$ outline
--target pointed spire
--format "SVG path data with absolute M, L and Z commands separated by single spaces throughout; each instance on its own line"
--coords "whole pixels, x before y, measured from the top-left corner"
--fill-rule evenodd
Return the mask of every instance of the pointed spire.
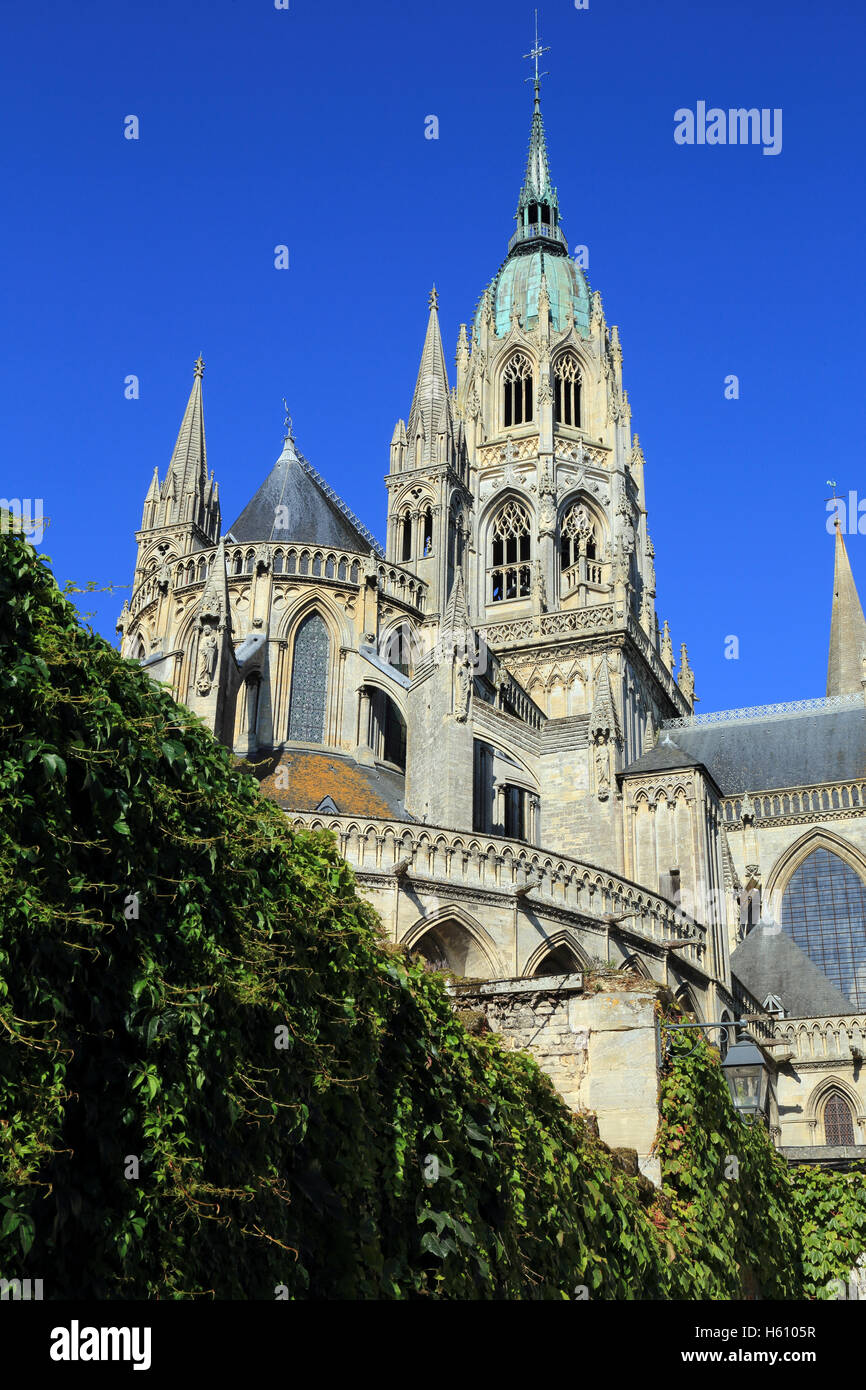
M 152 479 L 144 501 L 142 518 L 141 529 L 146 530 L 154 526 L 160 498 L 158 468 L 155 467 Z
M 866 674 L 866 622 L 851 569 L 838 515 L 836 521 L 835 566 L 827 683 L 826 695 L 831 696 L 857 693 L 864 689 L 864 678 Z
M 518 220 L 520 224 L 522 210 L 536 204 L 542 204 L 558 211 L 557 193 L 551 181 L 543 120 L 540 107 L 540 83 L 536 80 L 534 91 L 534 105 L 526 170 L 518 204 Z
M 471 624 L 463 579 L 462 569 L 458 568 L 442 619 L 442 627 L 443 633 L 456 638 L 464 634 L 470 629 Z
M 616 739 L 620 737 L 619 723 L 611 689 L 609 669 L 607 659 L 603 656 L 597 673 L 595 691 L 590 721 L 590 732 L 594 735 L 598 733 L 606 735 L 613 734 Z
M 429 319 L 407 429 L 408 438 L 415 443 L 416 453 L 413 466 L 435 463 L 436 443 L 438 435 L 443 432 L 450 438 L 451 427 L 450 394 L 438 315 L 438 294 L 434 285 L 429 298 Z M 421 439 L 420 448 L 415 442 Z
M 163 499 L 173 495 L 177 497 L 191 493 L 203 499 L 207 475 L 207 460 L 203 414 L 202 391 L 203 360 L 200 355 L 194 366 L 194 380 L 162 491 Z
M 685 697 L 688 703 L 693 706 L 694 702 L 694 674 L 689 664 L 688 654 L 686 644 L 682 643 L 680 650 L 680 666 L 677 678 L 677 683 L 681 692 Z
M 671 635 L 667 618 L 663 625 L 663 632 L 661 642 L 661 657 L 666 667 L 672 672 L 674 665 L 673 647 Z

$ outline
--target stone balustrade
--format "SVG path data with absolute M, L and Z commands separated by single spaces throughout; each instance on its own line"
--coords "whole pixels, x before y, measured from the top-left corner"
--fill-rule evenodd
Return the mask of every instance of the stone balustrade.
M 866 1059 L 866 1014 L 852 1014 L 842 1016 L 799 1019 L 784 1018 L 776 1020 L 772 1027 L 773 1038 L 785 1041 L 797 1062 L 837 1061 L 851 1063 L 853 1051 Z M 779 1047 L 773 1049 L 775 1057 L 781 1057 L 787 1049 Z
M 676 956 L 702 969 L 707 929 L 680 913 L 671 903 L 623 878 L 565 856 L 553 855 L 527 844 L 497 836 L 462 833 L 418 823 L 294 812 L 289 815 L 294 824 L 333 831 L 341 854 L 364 880 L 393 879 L 395 866 L 402 864 L 413 886 L 429 885 L 437 893 L 451 885 L 481 893 L 501 895 L 504 901 L 513 901 L 518 890 L 531 890 L 521 901 L 540 912 L 556 908 L 589 920 L 594 926 L 619 928 L 624 934 L 642 939 L 659 949 L 663 943 L 689 941 L 688 945 L 677 950 Z M 609 923 L 607 917 L 623 920 Z
M 251 578 L 260 560 L 266 559 L 276 580 L 328 580 L 358 586 L 363 582 L 365 560 L 369 563 L 369 556 L 312 546 L 264 543 L 253 546 L 238 546 L 227 548 L 226 555 L 229 584 Z M 377 558 L 378 585 L 381 592 L 420 613 L 425 610 L 427 584 L 414 574 L 398 565 L 383 562 Z M 132 616 L 136 616 L 158 596 L 158 576 L 155 570 L 145 578 L 132 595 L 130 606 Z M 189 565 L 185 556 L 182 567 L 172 562 L 172 590 L 203 588 L 207 574 L 189 576 Z M 192 557 L 197 567 L 205 565 L 209 574 L 216 550 L 199 551 Z M 178 572 L 180 568 L 184 571 L 180 580 Z
M 866 804 L 866 779 L 806 787 L 791 791 L 749 792 L 755 818 L 763 823 L 800 817 L 809 821 L 837 811 L 861 811 Z M 740 822 L 744 798 L 738 796 L 725 798 L 722 802 L 724 820 L 728 825 Z

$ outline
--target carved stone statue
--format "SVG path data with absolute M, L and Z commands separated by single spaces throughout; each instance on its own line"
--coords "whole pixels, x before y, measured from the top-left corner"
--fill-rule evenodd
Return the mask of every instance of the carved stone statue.
M 474 677 L 471 657 L 465 656 L 457 668 L 457 681 L 456 716 L 457 722 L 466 722 L 470 709 Z
M 218 639 L 214 628 L 208 625 L 203 629 L 199 644 L 196 688 L 199 694 L 206 695 L 211 691 L 215 671 L 218 651 Z
M 603 731 L 598 731 L 595 736 L 595 752 L 596 788 L 599 799 L 607 799 L 610 791 L 611 769 L 609 735 Z

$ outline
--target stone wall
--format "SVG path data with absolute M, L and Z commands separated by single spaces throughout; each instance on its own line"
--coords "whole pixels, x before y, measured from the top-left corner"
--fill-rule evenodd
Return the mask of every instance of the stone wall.
M 588 990 L 581 974 L 542 977 L 532 980 L 516 979 L 454 987 L 456 1005 L 470 1023 L 481 1014 L 487 1027 L 501 1036 L 506 1046 L 531 1052 L 572 1111 L 590 1111 L 596 1116 L 600 1138 L 613 1148 L 635 1149 L 640 1171 L 658 1185 L 661 1177 L 658 1160 L 652 1152 L 658 1123 L 659 1080 L 655 1005 L 659 990 L 636 978 L 623 984 L 622 977 L 591 977 Z

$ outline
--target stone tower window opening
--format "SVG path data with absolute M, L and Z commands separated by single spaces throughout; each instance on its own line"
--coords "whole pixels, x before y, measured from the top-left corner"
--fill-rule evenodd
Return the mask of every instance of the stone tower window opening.
M 575 590 L 579 585 L 588 583 L 598 585 L 602 584 L 602 568 L 600 560 L 600 543 L 597 524 L 583 503 L 576 503 L 569 507 L 562 519 L 559 532 L 560 566 L 563 582 L 563 594 L 567 595 Z
M 426 557 L 432 554 L 433 544 L 433 517 L 432 508 L 428 506 L 424 511 L 422 515 L 422 556 Z
M 273 573 L 275 574 L 282 573 L 284 564 L 284 553 L 280 549 L 274 552 L 272 565 Z
M 582 376 L 579 364 L 574 354 L 566 353 L 558 358 L 554 367 L 554 418 L 557 423 L 578 428 L 581 424 L 581 396 Z
M 311 743 L 324 743 L 330 641 L 326 624 L 318 612 L 313 612 L 304 619 L 297 630 L 294 645 L 292 668 L 288 736 L 290 740 Z
M 531 586 L 531 525 L 528 513 L 520 503 L 513 499 L 505 503 L 496 516 L 493 527 L 491 546 L 490 577 L 490 602 L 529 597 Z
M 253 573 L 255 555 L 254 557 L 254 551 L 248 550 L 245 555 L 244 560 L 244 573 L 249 574 Z
M 411 513 L 407 510 L 403 514 L 400 520 L 401 548 L 401 560 L 406 561 L 410 560 L 412 555 L 412 520 Z
M 503 418 L 505 428 L 531 422 L 533 418 L 533 377 L 532 366 L 525 354 L 518 352 L 511 357 L 503 373 Z
M 242 555 L 240 551 L 235 551 L 232 560 L 232 574 L 239 575 L 242 573 Z
M 388 763 L 405 772 L 406 764 L 406 725 L 400 710 L 385 692 L 375 687 L 368 687 L 367 692 L 370 711 L 369 744 L 377 761 Z
M 849 1103 L 839 1091 L 832 1091 L 825 1104 L 823 1113 L 824 1133 L 824 1141 L 826 1146 L 851 1146 L 855 1144 L 853 1116 Z

